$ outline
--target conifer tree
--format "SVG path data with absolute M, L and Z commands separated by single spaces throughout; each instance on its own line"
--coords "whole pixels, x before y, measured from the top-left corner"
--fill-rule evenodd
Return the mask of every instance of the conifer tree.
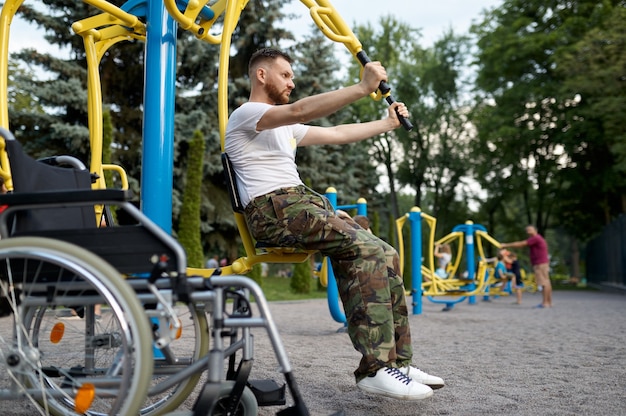
M 202 178 L 203 162 L 203 157 L 205 152 L 204 137 L 200 131 L 196 131 L 192 139 L 189 143 L 189 150 L 187 153 L 187 159 L 186 182 L 184 188 L 183 201 L 178 232 L 178 239 L 186 250 L 188 266 L 202 268 L 204 257 L 200 238 L 200 203 L 201 199 L 200 194 Z
M 307 260 L 306 262 L 298 263 L 294 265 L 293 269 L 293 273 L 290 282 L 290 286 L 295 293 L 302 294 L 310 293 L 311 289 L 311 271 L 310 264 Z

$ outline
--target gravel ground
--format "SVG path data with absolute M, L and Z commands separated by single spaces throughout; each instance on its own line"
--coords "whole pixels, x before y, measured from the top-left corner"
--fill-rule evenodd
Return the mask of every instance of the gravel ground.
M 359 359 L 341 325 L 331 318 L 326 300 L 270 303 L 270 309 L 279 329 L 295 377 L 307 407 L 312 415 L 330 415 L 340 411 L 347 416 L 418 415 L 598 415 L 613 416 L 626 415 L 626 296 L 614 293 L 591 291 L 556 291 L 554 295 L 554 309 L 536 309 L 532 307 L 540 302 L 540 294 L 524 294 L 523 305 L 515 305 L 510 297 L 502 297 L 486 302 L 479 298 L 471 305 L 466 301 L 455 306 L 451 311 L 443 312 L 442 305 L 424 301 L 422 314 L 410 317 L 415 352 L 414 364 L 423 370 L 444 378 L 447 385 L 430 398 L 416 402 L 404 402 L 368 395 L 356 389 L 352 373 Z M 271 378 L 281 383 L 285 381 L 277 369 L 277 362 L 264 330 L 255 328 L 255 362 L 251 379 Z M 37 413 L 26 403 L 0 401 L 0 415 L 32 415 Z M 284 407 L 260 407 L 259 415 L 267 416 L 275 414 Z M 191 408 L 196 396 L 192 396 L 180 410 Z
M 478 297 L 472 306 L 466 301 L 455 306 L 451 311 L 443 312 L 442 305 L 424 301 L 422 314 L 411 316 L 414 351 L 414 364 L 423 370 L 443 378 L 447 384 L 430 398 L 416 402 L 403 402 L 367 395 L 356 388 L 352 373 L 359 359 L 346 334 L 336 332 L 340 326 L 330 316 L 325 300 L 271 303 L 272 314 L 278 325 L 300 388 L 310 413 L 330 415 L 335 411 L 343 411 L 346 416 L 423 415 L 626 415 L 626 295 L 591 291 L 556 291 L 554 295 L 554 307 L 550 309 L 536 309 L 532 307 L 540 302 L 540 294 L 524 294 L 523 305 L 515 305 L 510 297 L 502 297 L 486 302 Z M 271 350 L 260 333 L 256 341 L 257 370 L 261 377 L 271 377 Z M 278 408 L 261 408 L 260 415 L 274 415 Z

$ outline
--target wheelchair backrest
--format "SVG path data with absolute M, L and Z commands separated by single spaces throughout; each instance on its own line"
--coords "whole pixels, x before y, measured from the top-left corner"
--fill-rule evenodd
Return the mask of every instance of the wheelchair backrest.
M 14 193 L 32 193 L 74 190 L 91 190 L 91 175 L 89 170 L 72 167 L 63 167 L 51 165 L 49 159 L 46 163 L 37 161 L 25 154 L 21 145 L 17 140 L 10 140 L 6 139 L 5 144 L 10 164 Z M 96 228 L 96 223 L 94 207 L 79 207 L 47 208 L 30 209 L 16 213 L 13 225 L 12 233 L 18 233 L 36 230 L 52 230 L 86 228 Z

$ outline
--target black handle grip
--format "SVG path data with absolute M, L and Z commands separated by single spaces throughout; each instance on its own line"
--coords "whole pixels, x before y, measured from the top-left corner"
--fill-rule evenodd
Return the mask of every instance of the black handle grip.
M 412 123 L 404 117 L 400 115 L 396 108 L 396 114 L 401 124 L 405 129 L 405 130 L 410 131 L 413 127 Z M 357 58 L 362 65 L 363 66 L 372 61 L 365 52 L 366 51 L 360 50 L 356 55 Z M 391 88 L 387 82 L 381 81 L 379 85 L 379 89 L 382 95 L 388 94 L 390 92 Z M 391 95 L 389 95 L 385 98 L 389 105 L 393 104 L 395 101 Z
M 406 131 L 409 131 L 413 129 L 413 126 L 409 119 L 408 119 L 403 116 L 401 116 L 396 107 L 395 111 L 399 121 Z M 391 95 L 390 95 L 386 97 L 386 101 L 387 101 L 389 105 L 393 104 L 395 101 Z
M 363 67 L 367 64 L 371 62 L 371 60 L 366 53 L 362 50 L 357 53 L 356 56 L 359 61 Z M 387 82 L 383 81 L 381 81 L 378 88 L 383 95 L 388 94 L 391 89 Z

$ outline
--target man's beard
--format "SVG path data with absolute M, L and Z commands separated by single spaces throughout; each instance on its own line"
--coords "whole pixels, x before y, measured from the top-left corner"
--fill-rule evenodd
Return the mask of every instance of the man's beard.
M 289 101 L 289 96 L 285 96 L 284 91 L 279 91 L 275 85 L 271 84 L 266 84 L 265 89 L 269 99 L 276 104 L 287 104 Z

